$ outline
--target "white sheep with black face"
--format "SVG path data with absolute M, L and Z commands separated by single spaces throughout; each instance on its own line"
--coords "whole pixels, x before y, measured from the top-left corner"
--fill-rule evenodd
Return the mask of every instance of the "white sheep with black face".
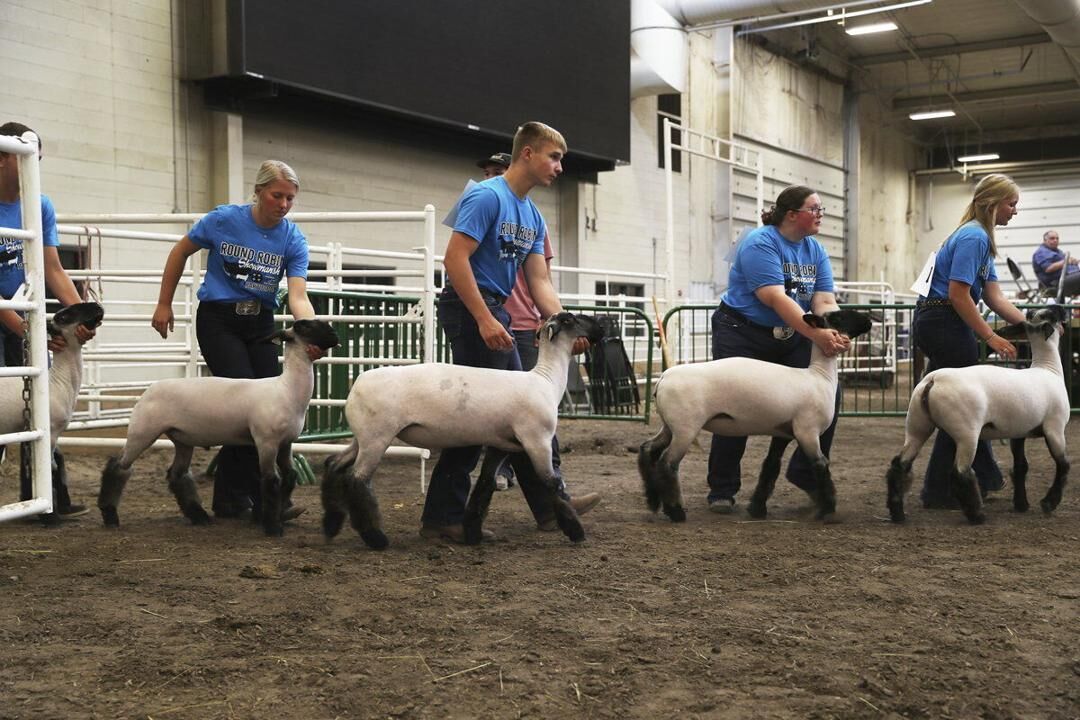
M 82 346 L 76 335 L 76 329 L 81 325 L 93 330 L 101 324 L 104 314 L 102 306 L 95 302 L 73 304 L 58 311 L 47 325 L 47 331 L 50 336 L 63 336 L 65 343 L 63 349 L 53 353 L 48 375 L 49 384 L 51 441 L 54 449 L 58 438 L 65 430 L 73 414 L 81 384 L 83 371 Z M 0 433 L 18 432 L 24 429 L 22 392 L 24 380 L 20 377 L 0 378 Z
M 103 472 L 98 502 L 106 526 L 119 526 L 118 506 L 133 463 L 163 433 L 175 444 L 175 456 L 167 474 L 168 484 L 185 516 L 195 524 L 207 524 L 211 520 L 201 505 L 189 468 L 194 448 L 224 445 L 255 445 L 259 455 L 263 528 L 268 535 L 283 534 L 283 509 L 295 483 L 291 449 L 293 441 L 301 434 L 314 386 L 313 359 L 340 343 L 332 326 L 321 320 L 298 320 L 290 327 L 266 339 L 284 342 L 284 367 L 280 376 L 257 379 L 206 377 L 159 380 L 148 388 L 133 409 L 123 455 L 110 458 Z
M 536 367 L 526 372 L 432 363 L 401 367 L 385 367 L 362 373 L 349 392 L 345 413 L 354 437 L 349 448 L 327 460 L 322 489 L 324 532 L 329 539 L 338 534 L 347 516 L 368 547 L 381 550 L 388 545 L 371 485 L 372 477 L 386 449 L 395 438 L 417 447 L 436 449 L 485 445 L 503 453 L 489 451 L 467 507 L 464 524 L 466 543 L 480 542 L 483 520 L 495 486 L 494 470 L 506 453 L 526 452 L 536 473 L 551 492 L 558 526 L 574 541 L 584 540 L 584 531 L 571 505 L 556 494 L 559 483 L 552 464 L 551 448 L 574 342 L 581 336 L 597 342 L 604 332 L 595 319 L 564 312 L 550 317 L 539 330 L 539 357 Z
M 828 461 L 820 447 L 820 436 L 833 421 L 838 380 L 837 357 L 828 357 L 815 344 L 809 368 L 792 368 L 759 360 L 737 357 L 671 367 L 663 373 L 655 389 L 655 408 L 663 423 L 658 433 L 639 447 L 638 464 L 648 506 L 654 512 L 661 508 L 673 522 L 683 522 L 686 517 L 678 476 L 679 464 L 702 429 L 723 436 L 767 435 L 773 438 L 748 510 L 752 517 L 765 518 L 767 501 L 773 490 L 784 450 L 794 438 L 811 462 L 817 485 L 815 496 L 819 519 L 835 514 L 836 498 Z M 852 339 L 869 331 L 872 322 L 866 314 L 852 310 L 839 310 L 820 316 L 807 314 L 802 317 L 809 326 L 834 328 Z
M 1071 414 L 1059 348 L 1062 323 L 1068 319 L 1068 310 L 1055 304 L 1029 312 L 1028 322 L 999 329 L 996 334 L 1010 340 L 1029 339 L 1033 360 L 1027 369 L 1013 369 L 987 365 L 940 369 L 926 375 L 913 391 L 906 420 L 905 442 L 900 454 L 893 458 L 887 474 L 887 505 L 894 523 L 905 520 L 903 500 L 912 483 L 912 462 L 935 429 L 940 428 L 955 440 L 957 448 L 952 477 L 953 491 L 970 523 L 979 524 L 985 521 L 981 497 L 972 466 L 979 439 L 1010 439 L 1013 456 L 1014 509 L 1019 512 L 1027 511 L 1026 476 L 1028 465 L 1024 453 L 1025 438 L 1043 436 L 1056 466 L 1054 482 L 1040 504 L 1044 512 L 1050 513 L 1059 505 L 1070 467 L 1066 454 L 1065 428 Z

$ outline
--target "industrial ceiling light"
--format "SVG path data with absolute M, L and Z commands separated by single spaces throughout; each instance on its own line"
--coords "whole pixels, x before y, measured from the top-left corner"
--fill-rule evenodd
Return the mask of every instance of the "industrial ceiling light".
M 909 119 L 917 121 L 954 117 L 956 114 L 954 110 L 950 109 L 941 109 L 943 110 L 938 110 L 915 112 L 909 114 Z
M 998 160 L 1001 156 L 997 153 L 983 153 L 979 154 L 975 154 L 957 157 L 957 161 L 961 163 L 968 163 Z
M 846 33 L 853 36 L 890 31 L 896 30 L 897 26 L 893 21 L 857 26 L 846 28 Z

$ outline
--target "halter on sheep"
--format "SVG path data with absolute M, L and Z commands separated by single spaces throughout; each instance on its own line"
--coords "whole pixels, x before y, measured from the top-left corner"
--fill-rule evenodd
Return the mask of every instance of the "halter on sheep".
M 509 453 L 524 452 L 551 495 L 558 525 L 572 541 L 584 540 L 584 532 L 573 508 L 557 494 L 559 482 L 551 463 L 551 441 L 556 429 L 558 405 L 565 391 L 570 356 L 575 339 L 584 336 L 595 342 L 602 337 L 602 327 L 592 318 L 562 312 L 548 319 L 540 329 L 539 363 L 529 372 L 507 371 L 446 364 L 430 364 L 381 368 L 362 373 L 349 392 L 345 413 L 354 437 L 349 448 L 326 461 L 322 490 L 324 534 L 331 539 L 339 533 L 347 515 L 369 548 L 384 549 L 388 544 L 372 489 L 372 477 L 385 451 L 395 437 L 411 445 L 431 449 L 484 445 Z M 495 485 L 493 471 L 501 456 L 493 452 L 489 454 L 467 507 L 464 525 L 467 543 L 479 543 L 482 523 Z
M 255 445 L 258 451 L 261 480 L 263 528 L 268 535 L 283 534 L 282 510 L 295 482 L 291 444 L 301 433 L 314 385 L 312 361 L 306 348 L 311 345 L 327 350 L 340 344 L 332 327 L 322 320 L 298 320 L 289 328 L 275 333 L 266 340 L 283 340 L 285 345 L 285 362 L 281 376 L 253 379 L 207 377 L 160 380 L 147 389 L 133 410 L 122 456 L 110 458 L 103 472 L 98 504 L 105 526 L 119 526 L 118 505 L 133 462 L 163 433 L 175 444 L 175 455 L 166 477 L 183 514 L 198 526 L 211 521 L 200 502 L 189 468 L 194 446 Z
M 1068 309 L 1053 304 L 1028 313 L 1029 321 L 999 329 L 997 335 L 1012 340 L 1028 337 L 1034 359 L 1028 369 L 1011 369 L 985 365 L 937 370 L 926 375 L 912 393 L 906 421 L 905 443 L 899 455 L 893 458 L 887 474 L 887 505 L 894 523 L 905 520 L 903 500 L 912 483 L 912 463 L 936 427 L 949 434 L 956 442 L 956 456 L 952 474 L 953 491 L 970 523 L 979 524 L 985 521 L 980 494 L 972 467 L 978 440 L 1010 438 L 1013 457 L 1014 510 L 1024 513 L 1029 507 L 1026 492 L 1027 461 L 1024 455 L 1025 438 L 1043 436 L 1056 467 L 1055 480 L 1040 504 L 1044 512 L 1050 513 L 1059 505 L 1070 466 L 1066 455 L 1065 428 L 1071 414 L 1059 350 L 1060 326 L 1068 317 Z
M 838 380 L 837 357 L 828 357 L 815 345 L 812 350 L 810 366 L 802 370 L 753 359 L 738 357 L 672 367 L 665 371 L 656 386 L 655 408 L 664 423 L 658 433 L 640 446 L 638 464 L 648 506 L 654 512 L 661 507 L 674 523 L 686 520 L 678 476 L 678 466 L 701 429 L 724 436 L 767 435 L 774 436 L 748 509 L 752 517 L 763 518 L 778 475 L 783 452 L 793 437 L 810 460 L 817 483 L 816 501 L 819 519 L 835 513 L 835 491 L 827 459 L 820 449 L 820 436 L 833 421 Z M 833 328 L 853 339 L 869 331 L 872 322 L 866 314 L 851 310 L 838 310 L 821 317 L 807 313 L 802 319 L 812 326 Z

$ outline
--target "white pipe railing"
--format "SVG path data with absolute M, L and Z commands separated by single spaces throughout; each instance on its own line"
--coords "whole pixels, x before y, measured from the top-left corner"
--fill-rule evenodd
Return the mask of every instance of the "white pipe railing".
M 10 368 L 29 378 L 29 429 L 25 432 L 0 436 L 0 442 L 30 442 L 32 446 L 32 499 L 0 506 L 0 521 L 8 520 L 53 511 L 53 500 L 51 476 L 52 458 L 50 438 L 48 378 L 42 371 L 48 364 L 46 343 L 44 263 L 39 156 L 39 140 L 33 132 L 27 132 L 20 138 L 0 137 L 0 151 L 15 155 L 19 174 L 20 208 L 24 230 L 5 230 L 5 235 L 23 239 L 22 254 L 27 292 L 26 302 L 0 300 L 0 308 L 21 310 L 27 314 L 29 335 L 28 339 L 29 367 Z

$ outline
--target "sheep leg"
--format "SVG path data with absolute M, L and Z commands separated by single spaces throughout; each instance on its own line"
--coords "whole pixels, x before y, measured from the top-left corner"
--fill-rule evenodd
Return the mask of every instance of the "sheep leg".
M 1045 438 L 1047 446 L 1055 463 L 1055 480 L 1045 496 L 1041 501 L 1040 505 L 1044 513 L 1052 513 L 1062 500 L 1064 486 L 1067 482 L 1070 465 L 1065 453 L 1064 427 L 1058 431 L 1046 433 Z
M 509 454 L 489 447 L 486 451 L 480 473 L 468 501 L 463 521 L 463 525 L 466 544 L 479 544 L 482 539 L 482 526 L 489 510 L 491 500 L 496 488 L 496 469 Z
M 957 447 L 952 475 L 953 492 L 970 524 L 980 524 L 986 521 L 983 511 L 981 493 L 972 466 L 978 442 L 977 430 L 974 436 L 970 434 L 960 436 L 954 435 Z
M 574 543 L 586 540 L 585 532 L 576 512 L 569 502 L 559 494 L 561 482 L 552 465 L 552 435 L 548 434 L 522 443 L 531 465 L 531 469 L 537 476 L 549 494 L 558 527 Z M 519 475 L 519 480 L 526 483 L 526 479 Z M 524 462 L 518 465 L 525 466 Z M 529 468 L 523 468 L 528 472 Z
M 114 528 L 119 527 L 118 507 L 123 490 L 131 474 L 130 464 L 124 465 L 121 456 L 112 456 L 108 460 L 102 473 L 100 489 L 97 503 L 105 526 Z
M 1026 512 L 1029 508 L 1029 504 L 1026 489 L 1026 480 L 1029 466 L 1025 456 L 1025 438 L 1010 439 L 1010 447 L 1013 459 L 1012 479 L 1013 489 L 1013 507 L 1016 512 Z
M 820 453 L 812 462 L 812 468 L 817 484 L 816 501 L 818 508 L 816 515 L 816 519 L 828 521 L 836 514 L 836 497 L 835 486 L 832 479 L 829 459 Z
M 887 486 L 887 505 L 892 522 L 898 523 L 905 521 L 904 499 L 913 484 L 912 465 L 920 451 L 934 431 L 935 427 L 930 417 L 925 395 L 929 386 L 919 384 L 911 399 L 905 424 L 905 443 L 899 454 L 893 458 L 886 476 Z
M 663 511 L 672 522 L 685 522 L 686 515 L 679 476 L 679 467 L 692 442 L 696 439 L 698 429 L 695 425 L 694 430 L 674 428 L 669 430 L 672 437 L 670 443 L 660 456 L 653 469 L 653 481 L 660 498 Z
M 776 481 L 780 472 L 783 453 L 790 442 L 790 438 L 780 437 L 773 437 L 766 457 L 762 464 L 757 485 L 748 506 L 748 514 L 755 519 L 764 519 L 768 513 L 766 505 L 774 490 Z
M 257 442 L 260 469 L 261 523 L 265 534 L 269 536 L 282 536 L 284 532 L 284 526 L 282 518 L 283 504 L 283 485 L 282 476 L 278 473 L 277 460 L 280 450 L 280 446 L 266 447 L 266 444 Z
M 650 510 L 655 513 L 661 507 L 661 488 L 657 474 L 657 464 L 664 450 L 670 445 L 672 438 L 671 430 L 664 423 L 657 434 L 641 444 L 638 454 L 638 467 L 643 486 L 647 504 Z
M 323 478 L 321 485 L 321 499 L 324 511 L 323 522 L 323 531 L 328 541 L 335 537 L 340 531 L 348 514 L 348 503 L 345 488 L 345 474 L 356 458 L 359 443 L 354 439 L 348 448 L 338 454 L 330 456 L 325 460 Z
M 366 545 L 375 550 L 385 549 L 389 544 L 388 538 L 382 530 L 381 516 L 379 511 L 378 502 L 372 490 L 372 475 L 357 477 L 354 471 L 350 471 L 346 480 L 347 497 L 351 523 Z
M 189 470 L 194 447 L 174 442 L 174 459 L 167 473 L 168 486 L 177 501 L 179 507 L 184 515 L 195 525 L 210 525 L 211 519 L 202 506 L 199 498 L 194 480 Z

